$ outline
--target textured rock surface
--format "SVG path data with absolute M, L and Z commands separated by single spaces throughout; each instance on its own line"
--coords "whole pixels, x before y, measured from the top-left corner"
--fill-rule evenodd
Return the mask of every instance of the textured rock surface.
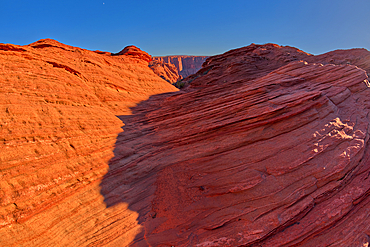
M 121 51 L 118 53 L 112 53 L 113 56 L 123 56 L 121 55 L 127 56 L 133 58 L 137 58 L 141 60 L 143 60 L 149 63 L 151 60 L 152 62 L 152 57 L 147 53 L 132 45 L 126 47 Z
M 108 169 L 108 162 L 114 155 L 113 150 L 117 135 L 121 130 L 122 123 L 115 115 L 131 114 L 130 108 L 154 94 L 178 90 L 154 74 L 148 67 L 148 61 L 137 56 L 112 56 L 108 53 L 89 51 L 61 44 L 53 40 L 42 40 L 27 46 L 18 46 L 7 44 L 0 44 L 0 211 L 0 246 L 98 246 L 120 236 L 122 241 L 131 241 L 140 227 L 136 222 L 137 213 L 126 209 L 128 205 L 122 204 L 107 210 L 99 185 L 101 179 Z M 117 228 L 117 217 L 126 217 L 125 225 Z
M 110 161 L 110 169 L 100 185 L 108 208 L 125 201 L 131 210 L 139 213 L 138 221 L 144 227 L 133 242 L 138 246 L 304 246 L 367 246 L 370 234 L 369 221 L 370 162 L 368 150 L 369 140 L 369 126 L 370 92 L 365 70 L 349 65 L 325 65 L 294 61 L 284 66 L 257 70 L 255 74 L 245 69 L 245 65 L 236 61 L 243 60 L 243 49 L 215 57 L 219 60 L 236 62 L 229 70 L 220 64 L 212 73 L 221 75 L 209 84 L 210 78 L 209 74 L 197 77 L 193 84 L 207 86 L 188 89 L 169 96 L 156 96 L 134 108 L 134 115 L 121 118 L 127 125 L 117 139 L 116 157 Z M 273 52 L 279 49 L 286 49 L 276 46 Z M 251 59 L 247 53 L 244 59 Z
M 183 56 L 179 55 L 177 56 L 171 56 L 157 57 L 153 57 L 153 59 L 159 61 L 175 65 L 178 71 L 178 74 L 184 78 L 190 75 L 195 74 L 198 70 L 202 68 L 202 65 L 208 56 Z
M 269 44 L 261 45 L 251 44 L 249 46 L 229 51 L 220 55 L 209 57 L 197 73 L 186 78 L 182 81 L 187 84 L 192 84 L 192 87 L 205 86 L 211 84 L 224 83 L 238 79 L 254 79 L 263 76 L 272 71 L 293 61 L 298 61 L 302 60 L 313 63 L 331 64 L 340 65 L 354 65 L 366 70 L 369 75 L 370 71 L 370 52 L 365 49 L 338 50 L 315 56 L 302 51 L 296 48 L 287 46 L 281 46 L 274 44 Z M 203 80 L 192 81 L 201 76 Z
M 179 75 L 178 72 L 177 68 L 172 64 L 171 64 L 156 60 L 152 60 L 149 64 L 149 66 L 153 71 L 153 72 L 159 76 L 163 79 L 171 83 L 175 83 L 176 82 L 182 78 L 183 77 Z
M 206 86 L 212 84 L 225 83 L 240 79 L 254 79 L 265 75 L 276 69 L 293 61 L 297 61 L 309 58 L 313 56 L 296 48 L 287 46 L 281 46 L 274 44 L 269 44 L 261 45 L 251 44 L 249 46 L 229 51 L 224 54 L 219 55 L 208 58 L 203 65 L 202 69 L 195 74 L 190 76 L 182 81 L 187 84 L 191 83 L 192 87 Z M 198 77 L 203 79 L 194 81 Z
M 338 50 L 326 53 L 321 55 L 313 56 L 305 60 L 311 62 L 318 62 L 318 61 L 323 64 L 329 64 L 344 65 L 349 64 L 357 66 L 367 71 L 368 75 L 370 72 L 370 53 L 368 50 L 364 49 L 352 49 L 348 50 Z
M 1 92 L 0 111 L 1 123 L 0 236 L 0 246 L 297 246 L 368 246 L 370 239 L 370 196 L 369 124 L 370 94 L 366 72 L 366 51 L 361 50 L 361 59 L 347 50 L 351 65 L 314 64 L 317 60 L 342 63 L 341 51 L 320 56 L 313 56 L 291 47 L 272 45 L 253 45 L 208 58 L 203 69 L 191 78 L 191 86 L 182 91 L 148 97 L 155 93 L 177 91 L 171 85 L 158 77 L 149 68 L 145 53 L 137 51 L 114 56 L 103 52 L 92 52 L 64 45 L 51 40 L 45 40 L 26 46 L 0 45 Z M 118 114 L 125 125 L 121 131 L 122 122 L 114 116 Z

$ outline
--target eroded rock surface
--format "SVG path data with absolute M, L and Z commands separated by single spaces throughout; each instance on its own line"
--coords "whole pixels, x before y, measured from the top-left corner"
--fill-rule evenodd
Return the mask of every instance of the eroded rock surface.
M 202 67 L 198 72 L 184 79 L 183 82 L 187 84 L 191 84 L 191 87 L 196 87 L 205 86 L 213 84 L 226 83 L 240 79 L 247 80 L 255 79 L 259 77 L 263 76 L 280 67 L 288 64 L 293 61 L 299 61 L 311 57 L 312 55 L 293 47 L 285 46 L 281 46 L 274 44 L 269 44 L 261 45 L 251 44 L 249 46 L 229 51 L 223 54 L 207 58 Z M 199 77 L 203 78 L 200 80 L 195 80 Z
M 149 63 L 151 60 L 152 62 L 152 57 L 147 53 L 141 50 L 138 47 L 131 45 L 126 47 L 123 50 L 117 53 L 112 53 L 113 56 L 125 56 L 133 58 L 138 58 L 141 60 L 143 60 Z
M 177 68 L 172 64 L 171 64 L 156 60 L 152 60 L 149 64 L 149 66 L 153 71 L 153 72 L 159 76 L 163 79 L 167 81 L 172 84 L 182 79 L 182 76 L 179 75 L 178 72 Z
M 123 244 L 132 240 L 140 226 L 136 223 L 137 213 L 127 210 L 127 205 L 123 204 L 107 209 L 100 191 L 99 183 L 108 169 L 108 162 L 114 155 L 113 151 L 117 136 L 123 124 L 115 115 L 131 114 L 130 108 L 154 94 L 177 91 L 174 87 L 154 74 L 148 67 L 148 62 L 145 57 L 124 55 L 112 56 L 108 53 L 89 51 L 65 45 L 53 40 L 42 40 L 26 46 L 18 46 L 7 44 L 0 44 L 0 211 L 0 246 L 98 246 L 111 241 L 119 236 Z M 125 225 L 115 229 L 117 217 L 126 217 Z
M 357 66 L 365 70 L 369 75 L 370 71 L 370 53 L 368 50 L 364 49 L 354 48 L 356 49 L 342 50 L 337 50 L 326 53 L 308 58 L 306 60 L 310 62 L 319 62 L 323 64 L 329 64 L 344 65 L 349 64 Z
M 275 61 L 270 68 L 246 69 L 246 63 L 238 62 L 252 59 L 244 48 L 208 59 L 210 64 L 220 63 L 212 68 L 213 80 L 210 73 L 198 76 L 187 90 L 175 93 L 171 96 L 155 96 L 133 109 L 134 115 L 121 118 L 127 125 L 117 139 L 117 155 L 111 160 L 110 169 L 100 185 L 108 207 L 127 201 L 130 209 L 139 213 L 139 222 L 144 228 L 133 242 L 134 246 L 360 246 L 368 244 L 370 235 L 369 220 L 370 163 L 369 156 L 369 125 L 370 93 L 366 72 L 360 68 L 350 65 L 315 64 L 302 61 L 286 61 L 286 52 L 308 58 L 312 57 L 296 49 L 268 45 L 260 50 L 271 48 L 275 54 L 280 52 L 280 58 L 272 56 L 270 60 Z
M 198 70 L 202 68 L 202 65 L 208 56 L 185 56 L 177 55 L 175 56 L 154 57 L 153 58 L 153 59 L 161 62 L 168 63 L 173 65 L 177 68 L 178 72 L 178 74 L 184 78 L 190 75 L 195 74 Z
M 370 73 L 370 52 L 365 49 L 360 49 L 338 50 L 315 56 L 290 46 L 281 46 L 274 44 L 268 44 L 262 45 L 253 44 L 239 49 L 232 50 L 220 55 L 210 57 L 202 64 L 202 68 L 196 73 L 183 80 L 186 85 L 191 84 L 191 87 L 195 87 L 204 86 L 212 84 L 224 83 L 239 79 L 254 79 L 263 76 L 280 67 L 288 64 L 294 61 L 298 61 L 303 60 L 312 63 L 316 63 L 342 65 L 354 65 L 359 67 Z M 196 80 L 199 76 L 203 80 Z
M 190 86 L 180 92 L 148 69 L 149 58 L 142 52 L 133 47 L 115 56 L 98 50 L 94 52 L 64 45 L 52 40 L 43 40 L 27 46 L 0 45 L 0 94 L 1 139 L 0 146 L 0 246 L 336 246 L 367 246 L 370 240 L 370 192 L 369 128 L 370 91 L 368 87 L 366 50 L 337 51 L 316 57 L 294 48 L 274 45 L 252 45 L 209 58 L 201 70 L 189 79 Z

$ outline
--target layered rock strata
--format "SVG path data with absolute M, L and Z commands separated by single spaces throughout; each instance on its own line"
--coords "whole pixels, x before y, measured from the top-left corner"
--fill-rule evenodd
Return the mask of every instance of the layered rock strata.
M 165 80 L 172 84 L 182 79 L 182 76 L 179 75 L 178 72 L 177 68 L 172 64 L 171 64 L 156 60 L 152 60 L 149 64 L 149 68 L 151 68 L 155 74 L 156 74 Z
M 185 56 L 178 55 L 174 56 L 153 57 L 154 60 L 174 65 L 177 69 L 178 70 L 178 74 L 184 78 L 196 73 L 198 70 L 202 68 L 202 65 L 208 56 Z
M 366 72 L 352 65 L 326 65 L 296 61 L 280 67 L 274 64 L 262 71 L 245 71 L 243 63 L 237 63 L 229 70 L 221 65 L 211 73 L 219 74 L 220 78 L 209 83 L 208 74 L 196 78 L 193 83 L 200 86 L 170 95 L 155 96 L 133 109 L 134 115 L 120 118 L 127 124 L 117 139 L 116 156 L 110 161 L 110 169 L 100 185 L 108 207 L 124 202 L 129 204 L 129 208 L 139 214 L 138 220 L 143 229 L 134 239 L 133 246 L 364 246 L 368 244 L 370 235 L 369 218 L 370 165 L 369 154 L 369 125 L 370 93 Z M 233 61 L 232 54 L 226 53 L 215 58 Z M 236 55 L 235 61 L 243 60 L 243 55 Z M 275 46 L 277 53 L 282 48 Z
M 267 44 L 263 45 L 251 44 L 250 46 L 232 50 L 220 55 L 209 57 L 202 65 L 198 72 L 181 81 L 187 86 L 190 84 L 194 87 L 205 86 L 210 84 L 225 83 L 234 79 L 240 78 L 247 79 L 254 79 L 263 76 L 280 67 L 288 64 L 294 61 L 298 61 L 302 60 L 313 63 L 331 64 L 340 65 L 354 65 L 364 69 L 369 75 L 370 71 L 370 52 L 365 49 L 338 50 L 315 56 L 290 46 L 281 46 L 274 44 Z M 192 83 L 198 77 L 202 77 L 202 80 L 198 80 L 194 83 Z
M 0 115 L 1 119 L 0 176 L 0 246 L 367 246 L 370 240 L 369 203 L 370 197 L 369 122 L 370 94 L 365 50 L 340 51 L 316 57 L 294 48 L 274 45 L 252 45 L 209 58 L 201 71 L 190 78 L 190 86 L 180 92 L 149 70 L 147 54 L 132 47 L 115 56 L 99 51 L 93 52 L 64 45 L 52 40 L 45 40 L 26 46 L 0 44 L 1 92 Z M 348 65 L 344 57 L 352 57 Z
M 127 204 L 107 209 L 99 185 L 102 178 L 108 169 L 108 162 L 114 155 L 114 144 L 123 124 L 115 115 L 131 114 L 130 108 L 154 94 L 177 91 L 174 87 L 154 74 L 149 68 L 146 54 L 137 50 L 135 54 L 125 54 L 113 56 L 109 53 L 87 51 L 82 49 L 65 45 L 52 40 L 42 40 L 26 46 L 18 46 L 7 44 L 0 44 L 0 210 L 0 246 L 97 246 L 116 238 L 116 234 L 121 234 L 127 243 L 133 239 L 139 226 L 136 222 L 137 213 L 127 210 Z M 121 230 L 113 230 L 116 225 L 117 217 L 127 217 L 124 226 L 120 226 Z

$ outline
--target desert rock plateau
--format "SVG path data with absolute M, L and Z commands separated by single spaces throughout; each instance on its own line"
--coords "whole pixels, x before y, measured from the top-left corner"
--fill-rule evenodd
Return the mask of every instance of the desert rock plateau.
M 370 177 L 369 129 L 370 95 L 368 76 L 370 72 L 370 52 L 364 49 L 338 50 L 315 56 L 292 47 L 272 44 L 259 45 L 253 44 L 215 56 L 202 58 L 202 66 L 182 75 L 172 60 L 153 59 L 149 54 L 134 46 L 128 46 L 118 53 L 86 50 L 62 44 L 54 40 L 46 39 L 24 46 L 0 43 L 0 246 L 195 246 L 199 247 L 222 246 L 370 246 Z M 180 91 L 172 85 L 181 75 L 186 86 Z

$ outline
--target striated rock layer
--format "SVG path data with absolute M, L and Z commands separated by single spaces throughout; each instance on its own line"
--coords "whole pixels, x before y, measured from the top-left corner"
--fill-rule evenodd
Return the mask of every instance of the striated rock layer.
M 326 65 L 296 61 L 289 62 L 282 59 L 287 49 L 303 57 L 312 57 L 294 48 L 267 45 L 257 47 L 282 55 L 281 59 L 271 55 L 270 63 L 258 62 L 265 66 L 255 70 L 246 69 L 246 63 L 241 62 L 252 60 L 247 47 L 209 58 L 208 63 L 219 62 L 207 74 L 200 71 L 187 90 L 169 95 L 155 96 L 134 108 L 133 115 L 120 117 L 126 124 L 116 143 L 115 156 L 110 162 L 110 168 L 100 185 L 108 208 L 127 202 L 129 209 L 139 213 L 138 222 L 143 228 L 131 244 L 135 246 L 368 246 L 370 239 L 370 196 L 369 124 L 370 94 L 366 71 L 351 65 Z
M 108 53 L 89 51 L 65 45 L 53 40 L 42 40 L 26 46 L 18 46 L 7 44 L 0 44 L 0 214 L 0 246 L 97 246 L 111 241 L 119 236 L 128 244 L 134 237 L 139 226 L 136 221 L 137 213 L 127 209 L 127 205 L 123 204 L 107 209 L 100 191 L 99 183 L 108 169 L 108 162 L 114 155 L 113 151 L 116 138 L 123 124 L 115 115 L 131 114 L 130 108 L 154 94 L 177 91 L 174 87 L 154 74 L 148 67 L 148 55 L 136 48 L 133 52 L 112 56 Z M 117 218 L 125 217 L 125 224 L 115 229 Z
M 207 56 L 186 56 L 177 55 L 173 56 L 155 57 L 153 57 L 154 60 L 174 65 L 177 69 L 178 70 L 178 74 L 184 78 L 196 73 L 200 68 L 201 70 L 203 62 L 209 57 Z
M 340 65 L 354 65 L 366 70 L 369 75 L 370 71 L 370 52 L 365 49 L 338 50 L 315 56 L 302 51 L 296 48 L 287 46 L 281 46 L 274 44 L 269 44 L 261 45 L 251 44 L 249 46 L 229 51 L 224 54 L 210 57 L 202 64 L 202 68 L 196 73 L 183 80 L 182 82 L 193 87 L 205 86 L 210 84 L 223 83 L 234 80 L 241 79 L 254 79 L 263 76 L 280 67 L 288 64 L 294 61 L 298 61 L 302 60 L 313 63 L 331 64 Z M 192 81 L 201 76 L 203 80 Z
M 151 57 L 135 47 L 128 47 L 118 54 L 88 51 L 64 45 L 52 40 L 43 40 L 27 46 L 0 44 L 1 116 L 0 165 L 0 246 L 330 246 L 368 246 L 370 239 L 370 192 L 369 128 L 370 90 L 367 76 L 368 66 L 366 50 L 337 51 L 316 57 L 294 48 L 275 45 L 252 45 L 209 58 L 198 73 L 186 79 L 190 86 L 179 92 L 147 67 Z

